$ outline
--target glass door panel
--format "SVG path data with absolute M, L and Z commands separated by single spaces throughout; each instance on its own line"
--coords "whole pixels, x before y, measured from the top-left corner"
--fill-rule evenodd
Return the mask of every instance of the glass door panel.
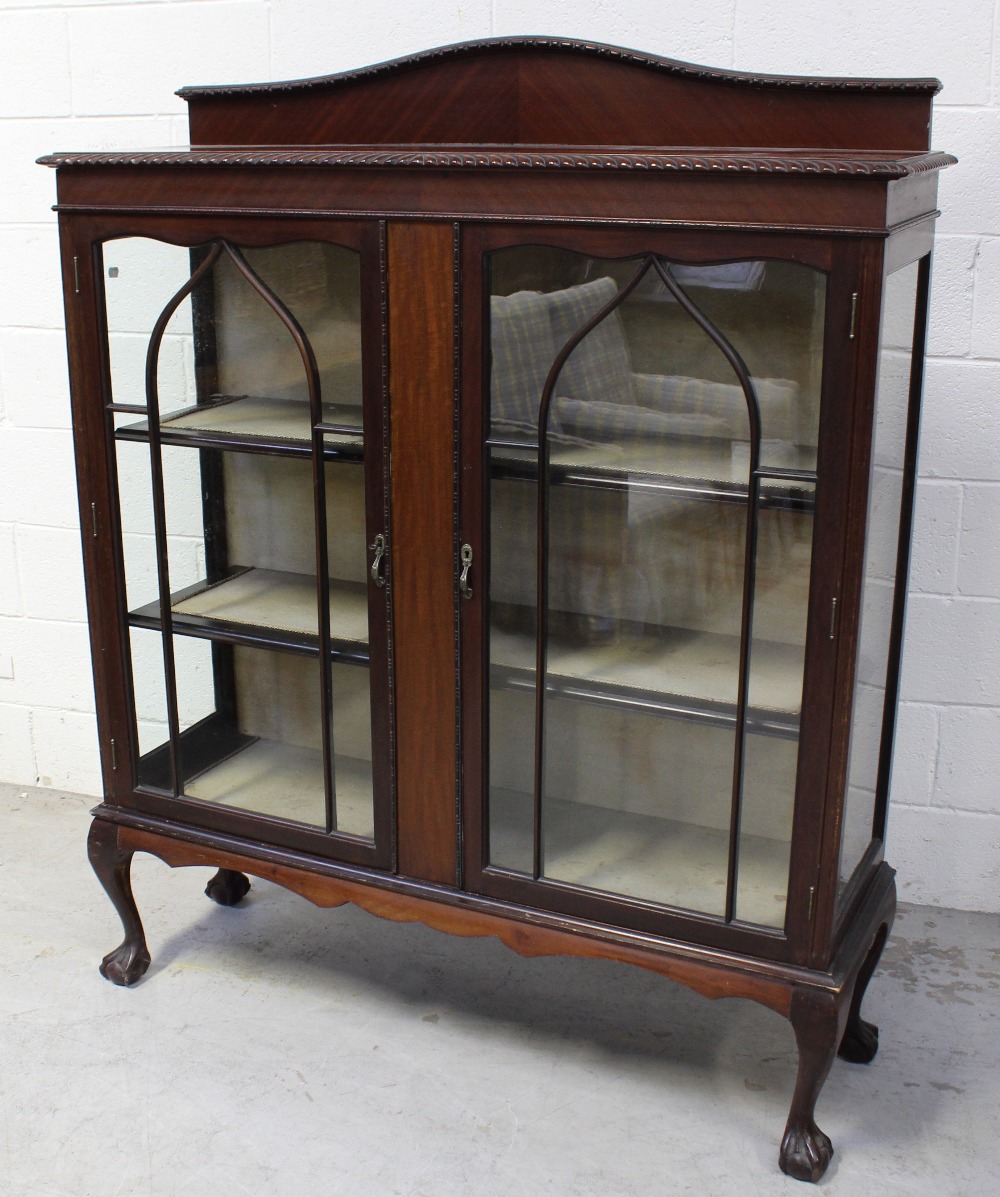
M 805 266 L 759 261 L 683 267 L 654 256 L 602 261 L 551 248 L 518 248 L 491 253 L 488 465 L 490 526 L 488 864 L 496 868 L 632 899 L 780 929 L 785 917 L 812 540 L 825 276 Z
M 370 668 L 366 663 L 333 663 L 331 671 L 332 698 L 331 737 L 333 748 L 331 785 L 335 808 L 334 826 L 337 831 L 369 840 L 374 838 L 374 788 Z
M 916 261 L 887 276 L 884 286 L 882 336 L 875 403 L 861 615 L 856 663 L 840 862 L 840 885 L 842 893 L 875 836 L 882 836 L 882 829 L 875 826 L 879 800 L 887 801 L 895 703 L 886 704 L 887 691 L 897 683 L 891 659 L 896 655 L 897 668 L 906 574 L 896 577 L 900 542 L 909 532 L 904 520 L 906 455 L 920 266 Z
M 388 720 L 388 684 L 380 680 L 373 699 L 366 497 L 369 486 L 381 494 L 381 462 L 366 468 L 361 333 L 361 256 L 357 250 L 312 241 L 244 249 L 223 240 L 183 251 L 137 238 L 105 246 L 105 260 L 121 263 L 106 283 L 111 367 L 110 393 L 124 529 L 126 589 L 133 640 L 133 682 L 136 692 L 162 694 L 155 731 L 140 734 L 139 784 L 151 790 L 197 800 L 207 808 L 248 812 L 342 837 L 330 851 L 370 860 L 376 821 L 371 728 Z M 137 316 L 111 287 L 128 279 L 143 299 Z M 141 377 L 129 368 L 136 337 L 143 340 L 146 358 Z M 163 273 L 136 282 L 144 264 Z M 383 614 L 376 634 L 388 636 L 380 591 Z M 151 726 L 136 707 L 137 724 Z M 343 836 L 364 842 L 353 850 Z
M 184 247 L 142 238 L 120 238 L 103 245 L 103 281 L 109 367 L 109 397 L 113 405 L 136 414 L 146 411 L 146 364 L 150 334 L 168 299 L 187 283 L 191 273 L 191 251 Z M 196 341 L 190 298 L 181 302 L 182 314 L 162 338 L 158 359 L 160 382 L 160 409 L 163 414 L 185 410 L 198 402 L 195 373 L 195 356 L 205 358 L 204 346 Z

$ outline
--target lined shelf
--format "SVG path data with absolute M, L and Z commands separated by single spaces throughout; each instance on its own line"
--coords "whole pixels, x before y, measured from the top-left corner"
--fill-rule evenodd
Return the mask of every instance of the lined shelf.
M 184 795 L 209 803 L 236 808 L 313 826 L 326 826 L 322 751 L 273 740 L 253 739 L 250 743 L 185 781 Z M 337 831 L 370 839 L 374 836 L 371 762 L 334 755 L 336 791 Z
M 725 906 L 729 830 L 590 804 L 546 797 L 543 809 L 543 878 L 612 895 L 623 894 L 645 901 L 722 916 Z M 783 927 L 788 883 L 790 840 L 742 833 L 740 839 L 737 917 L 740 921 L 772 927 Z M 533 801 L 529 794 L 493 787 L 490 791 L 490 861 L 502 868 L 529 870 L 532 855 Z
M 180 788 L 184 796 L 215 805 L 240 809 L 314 827 L 326 827 L 326 807 L 322 751 L 317 748 L 241 733 L 217 712 L 181 731 L 179 741 L 184 777 Z M 335 753 L 333 758 L 338 832 L 371 840 L 374 833 L 372 761 Z M 139 759 L 139 783 L 149 788 L 170 791 L 171 773 L 169 744 L 163 744 Z
M 550 637 L 547 654 L 546 694 L 552 696 L 727 726 L 735 725 L 740 637 L 666 627 L 657 634 L 623 634 L 608 644 L 578 646 Z M 752 653 L 747 727 L 752 731 L 787 738 L 797 737 L 802 694 L 802 648 L 792 644 L 755 640 Z M 535 636 L 492 628 L 490 633 L 491 687 L 535 691 Z
M 201 582 L 171 595 L 171 618 L 175 633 L 250 645 L 285 648 L 310 654 L 318 654 L 317 606 L 316 579 L 311 576 L 254 568 L 238 569 L 217 583 Z M 330 578 L 330 628 L 334 659 L 358 663 L 368 663 L 368 598 L 366 585 Z M 160 603 L 153 602 L 130 613 L 130 625 L 158 630 L 162 627 Z
M 251 395 L 213 396 L 211 401 L 173 413 L 160 420 L 160 435 L 163 443 L 188 445 L 194 447 L 222 447 L 307 456 L 311 453 L 312 427 L 308 403 L 298 400 Z M 361 459 L 364 448 L 361 406 L 325 402 L 322 406 L 323 422 L 315 427 L 324 437 L 324 455 Z M 149 439 L 148 419 L 116 428 L 116 439 L 145 441 Z

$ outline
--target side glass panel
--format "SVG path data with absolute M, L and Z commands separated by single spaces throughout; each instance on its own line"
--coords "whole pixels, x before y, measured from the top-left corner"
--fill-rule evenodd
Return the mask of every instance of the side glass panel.
M 892 680 L 889 675 L 904 483 L 904 472 L 918 279 L 918 262 L 891 273 L 885 282 L 868 507 L 861 619 L 857 654 L 840 863 L 840 886 L 844 888 L 871 842 L 880 786 L 886 787 L 894 712 L 886 710 L 886 689 Z
M 490 254 L 490 428 L 486 445 L 490 512 L 489 865 L 625 897 L 773 927 L 784 925 L 812 539 L 825 275 L 795 264 L 754 261 L 715 266 L 680 266 L 652 257 L 604 262 L 553 248 L 521 247 Z
M 138 238 L 104 246 L 110 375 L 139 746 L 139 783 L 154 790 L 281 819 L 372 843 L 376 819 L 371 750 L 373 718 L 389 718 L 385 706 L 373 705 L 369 641 L 365 447 L 362 390 L 360 254 L 326 243 L 303 242 L 246 250 L 222 241 L 188 250 Z

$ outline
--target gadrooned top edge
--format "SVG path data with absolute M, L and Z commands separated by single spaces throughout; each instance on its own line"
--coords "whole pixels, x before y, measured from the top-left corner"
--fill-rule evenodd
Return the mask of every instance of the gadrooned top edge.
M 435 61 L 470 56 L 485 50 L 501 53 L 522 50 L 542 53 L 564 51 L 585 56 L 612 60 L 668 74 L 707 81 L 754 87 L 792 90 L 937 94 L 943 85 L 935 78 L 872 78 L 791 76 L 744 72 L 723 68 L 712 68 L 602 43 L 544 36 L 522 36 L 481 39 L 448 45 L 344 72 L 295 80 L 246 84 L 226 84 L 182 87 L 175 93 L 185 100 L 223 96 L 290 93 L 351 84 L 415 68 Z
M 284 147 L 216 148 L 50 154 L 38 159 L 37 164 L 58 167 L 399 167 L 442 169 L 551 169 L 729 174 L 830 175 L 897 178 L 939 169 L 957 162 L 953 156 L 936 151 L 891 156 L 857 156 L 847 151 L 789 155 L 768 151 L 727 153 L 718 151 L 655 152 L 589 151 L 585 150 L 531 151 L 500 148 L 391 147 L 311 148 Z

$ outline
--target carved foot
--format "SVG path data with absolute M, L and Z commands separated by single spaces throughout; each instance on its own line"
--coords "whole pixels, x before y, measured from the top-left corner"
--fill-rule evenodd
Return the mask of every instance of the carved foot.
M 248 878 L 240 872 L 226 869 L 219 869 L 215 875 L 209 880 L 205 890 L 206 895 L 217 904 L 224 906 L 235 906 L 244 898 L 251 888 Z
M 811 992 L 802 988 L 793 993 L 790 1015 L 799 1051 L 799 1065 L 795 1089 L 779 1155 L 779 1164 L 782 1171 L 795 1179 L 815 1183 L 824 1175 L 833 1154 L 832 1142 L 815 1124 L 815 1108 L 817 1099 L 831 1067 L 841 1036 L 841 1008 L 834 994 Z
M 829 1137 L 818 1128 L 813 1121 L 801 1127 L 790 1126 L 786 1129 L 779 1156 L 779 1164 L 782 1171 L 796 1180 L 817 1183 L 825 1173 L 833 1154 L 833 1148 Z
M 846 1026 L 838 1051 L 840 1058 L 853 1063 L 869 1063 L 877 1053 L 879 1041 L 878 1027 L 862 1019 L 860 1015 L 862 1003 L 886 942 L 889 925 L 883 925 L 879 930 L 859 973 L 853 993 Z
M 131 889 L 130 872 L 133 851 L 119 847 L 118 828 L 95 818 L 88 839 L 88 854 L 94 871 L 112 902 L 121 920 L 125 936 L 123 943 L 105 957 L 100 966 L 101 974 L 117 985 L 128 986 L 139 980 L 149 967 L 150 959 L 141 922 Z
M 149 967 L 151 958 L 144 942 L 132 943 L 126 941 L 112 952 L 105 956 L 100 966 L 101 974 L 116 985 L 131 986 L 143 976 Z
M 852 1063 L 870 1063 L 877 1053 L 879 1044 L 878 1026 L 858 1018 L 854 1022 L 848 1024 L 838 1050 L 838 1057 Z

